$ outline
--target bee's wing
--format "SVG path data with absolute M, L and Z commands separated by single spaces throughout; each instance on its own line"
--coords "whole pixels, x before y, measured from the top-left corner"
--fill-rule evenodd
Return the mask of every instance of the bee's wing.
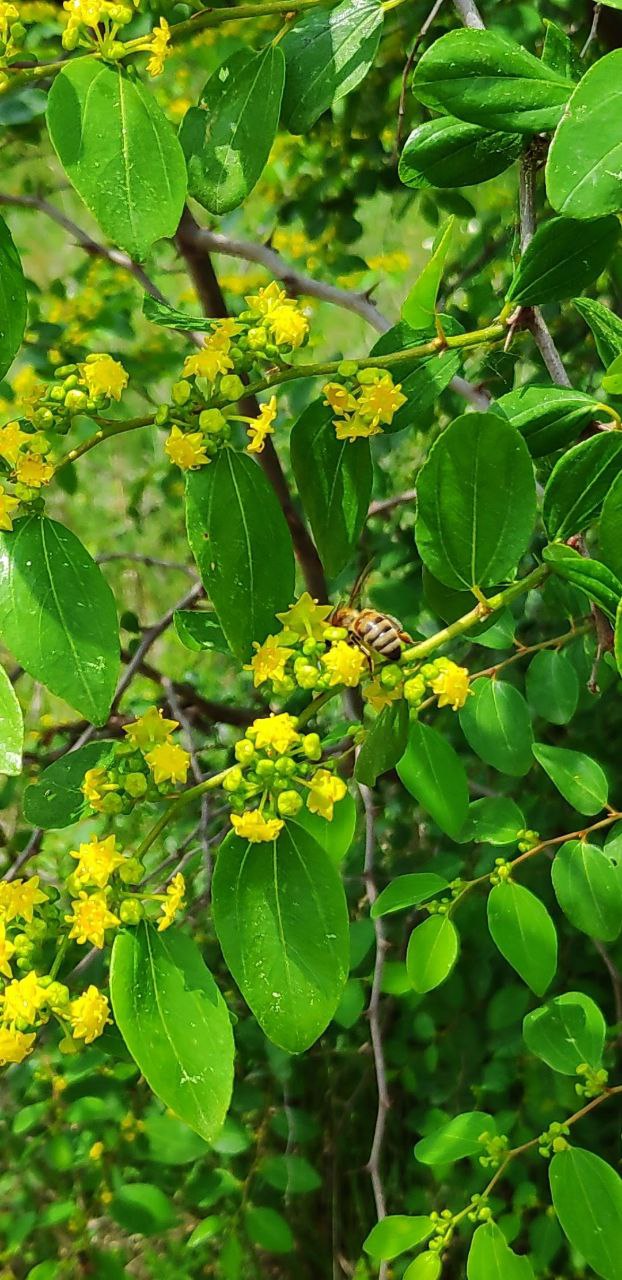
M 362 592 L 363 587 L 373 568 L 373 559 L 366 564 L 357 577 L 350 593 L 348 603 L 350 607 L 357 606 Z

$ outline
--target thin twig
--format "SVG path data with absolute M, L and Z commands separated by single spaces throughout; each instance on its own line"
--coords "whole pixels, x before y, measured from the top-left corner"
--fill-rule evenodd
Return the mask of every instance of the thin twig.
M 162 559 L 144 554 L 128 552 L 105 553 L 96 557 L 96 563 L 101 564 L 117 561 L 125 561 L 142 564 L 148 567 L 161 568 L 167 570 L 182 572 L 196 580 L 196 574 L 192 567 L 181 562 Z
M 407 503 L 416 501 L 416 489 L 413 488 L 386 499 L 378 500 L 371 503 L 368 509 L 367 516 L 370 517 L 388 513 L 396 507 Z
M 594 6 L 592 21 L 589 33 L 585 43 L 580 53 L 581 58 L 585 57 L 592 43 L 595 39 L 597 35 L 600 16 L 602 7 L 601 3 L 596 3 Z
M 454 0 L 454 6 L 460 17 L 464 26 L 474 29 L 485 29 L 485 25 L 477 6 L 473 0 Z
M 177 611 L 188 607 L 195 603 L 203 593 L 202 584 L 198 583 L 183 597 L 178 601 L 154 624 L 144 632 L 141 640 L 126 667 L 125 671 L 118 684 L 111 708 L 111 713 L 115 711 L 123 694 L 131 683 L 139 669 L 145 657 L 155 642 L 171 624 Z
M 395 148 L 395 156 L 399 154 L 403 128 L 408 80 L 409 75 L 421 44 L 445 0 L 435 0 L 434 5 L 424 21 L 415 40 L 411 50 L 406 60 L 403 71 L 398 109 Z

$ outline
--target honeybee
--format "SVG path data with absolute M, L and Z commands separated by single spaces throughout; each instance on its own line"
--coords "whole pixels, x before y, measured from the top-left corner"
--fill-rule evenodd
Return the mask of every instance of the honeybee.
M 368 565 L 358 577 L 350 594 L 347 604 L 336 606 L 331 618 L 332 625 L 347 628 L 352 641 L 367 653 L 391 660 L 398 660 L 404 647 L 412 643 L 412 638 L 403 630 L 401 622 L 391 615 L 380 612 L 372 608 L 358 608 L 354 606 L 360 595 L 363 584 L 372 567 Z

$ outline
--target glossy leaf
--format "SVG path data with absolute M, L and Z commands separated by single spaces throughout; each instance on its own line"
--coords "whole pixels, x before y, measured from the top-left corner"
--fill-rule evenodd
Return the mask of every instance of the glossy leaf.
M 534 1272 L 531 1262 L 527 1256 L 520 1256 L 514 1253 L 507 1243 L 502 1231 L 495 1223 L 490 1222 L 479 1225 L 473 1236 L 468 1255 L 466 1272 L 467 1280 L 534 1280 Z
M 442 1262 L 437 1253 L 426 1251 L 413 1259 L 404 1273 L 403 1280 L 437 1280 L 441 1273 L 442 1267 Z
M 577 81 L 581 78 L 584 69 L 579 52 L 566 32 L 554 22 L 544 18 L 545 36 L 541 57 L 543 62 L 564 77 Z
M 507 578 L 515 568 L 530 539 L 535 517 L 535 488 L 532 465 L 527 448 L 519 432 L 508 422 L 491 412 L 459 416 L 438 438 L 419 474 L 416 537 L 418 549 L 427 568 L 445 585 L 455 588 L 493 585 Z
M 110 1216 L 126 1233 L 147 1236 L 152 1236 L 168 1230 L 176 1224 L 177 1218 L 173 1204 L 158 1186 L 142 1182 L 120 1184 L 110 1204 Z
M 338 440 L 333 423 L 334 412 L 320 400 L 316 400 L 305 410 L 292 429 L 290 437 L 291 460 L 297 485 L 324 566 L 329 576 L 335 576 L 350 560 L 366 520 L 372 487 L 373 475 L 370 445 L 366 438 L 353 441 Z
M 503 680 L 483 678 L 473 682 L 470 687 L 471 693 L 459 714 L 460 724 L 468 743 L 480 758 L 493 767 L 512 776 L 524 776 L 532 766 L 532 748 L 533 738 L 528 707 L 520 691 Z
M 606 369 L 622 351 L 622 319 L 601 302 L 590 298 L 577 298 L 572 301 L 574 306 L 591 329 L 595 341 L 597 352 Z
M 440 353 L 419 357 L 410 362 L 399 361 L 390 369 L 395 383 L 399 384 L 406 401 L 396 412 L 390 425 L 384 428 L 384 434 L 391 434 L 416 425 L 448 386 L 461 367 L 461 357 L 458 350 L 448 348 Z M 371 355 L 385 355 L 428 343 L 436 334 L 435 328 L 416 331 L 401 321 L 380 337 L 371 350 Z M 463 330 L 453 318 L 441 314 L 439 318 L 446 334 L 450 336 Z
M 212 214 L 224 214 L 239 206 L 253 190 L 266 164 L 277 130 L 285 79 L 285 61 L 281 46 L 268 44 L 259 54 L 250 49 L 239 49 L 227 58 L 213 73 L 202 91 L 198 106 L 190 108 L 184 118 L 179 137 L 187 164 L 189 193 Z
M 470 804 L 466 826 L 461 838 L 500 846 L 515 843 L 518 837 L 518 832 L 525 828 L 524 816 L 515 801 L 508 797 L 485 797 Z
M 504 957 L 536 995 L 542 995 L 554 977 L 557 965 L 557 938 L 554 924 L 544 904 L 533 894 L 523 886 L 511 881 L 505 881 L 493 887 L 488 898 L 488 925 L 493 940 Z
M 615 940 L 622 929 L 622 885 L 614 867 L 601 849 L 584 841 L 575 840 L 566 842 L 556 853 L 551 870 L 553 885 L 558 902 L 565 915 L 576 928 L 592 937 L 605 941 Z
M 407 296 L 401 311 L 402 320 L 414 330 L 423 329 L 434 324 L 437 297 L 451 240 L 454 223 L 452 216 L 438 233 L 432 254 Z
M 614 656 L 618 672 L 622 676 L 622 598 L 621 598 L 616 611 L 614 637 Z
M 275 613 L 287 609 L 293 597 L 294 579 L 294 560 L 290 533 L 275 494 L 264 474 L 250 457 L 227 448 L 222 450 L 210 466 L 188 474 L 186 488 L 188 538 L 204 584 L 228 643 L 237 658 L 249 659 L 253 641 L 262 642 L 275 628 Z
M 66 175 L 107 236 L 133 257 L 143 259 L 156 239 L 173 236 L 180 220 L 186 193 L 186 172 L 183 152 L 153 93 L 137 79 L 131 79 L 123 70 L 83 56 L 67 63 L 54 79 L 48 100 L 47 121 L 52 142 Z
M 112 593 L 99 567 L 71 531 L 46 517 L 30 516 L 16 522 L 13 531 L 0 533 L 0 639 L 26 671 L 95 725 L 105 724 L 113 697 L 119 666 L 119 645 L 116 607 Z
M 605 563 L 619 578 L 622 574 L 622 472 L 615 479 L 606 495 L 603 503 L 599 527 L 599 536 L 600 556 Z
M 446 915 L 433 915 L 415 928 L 410 936 L 406 957 L 406 965 L 408 977 L 414 990 L 420 994 L 424 994 L 438 987 L 449 977 L 457 960 L 459 949 L 459 937 L 453 921 Z
M 533 754 L 563 797 L 577 812 L 589 816 L 595 816 L 606 805 L 608 797 L 608 786 L 606 776 L 598 763 L 584 753 L 538 743 L 533 745 Z
M 555 127 L 573 87 L 573 83 L 554 71 L 506 36 L 490 31 L 466 29 L 451 32 L 437 40 L 418 61 L 413 80 L 413 90 L 419 101 L 439 112 L 494 130 L 531 133 Z
M 162 933 L 144 922 L 131 932 L 120 932 L 115 939 L 111 963 L 110 988 L 114 1016 L 125 1043 L 154 1093 L 185 1123 L 207 1141 L 213 1140 L 222 1126 L 229 1105 L 233 1081 L 233 1038 L 229 1013 L 217 987 L 195 943 L 181 931 L 171 928 Z
M 551 723 L 561 725 L 568 723 L 576 710 L 579 694 L 579 682 L 575 669 L 564 652 L 552 650 L 542 650 L 532 658 L 526 673 L 526 691 L 528 703 L 533 712 Z
M 248 1236 L 254 1245 L 277 1255 L 289 1253 L 294 1249 L 294 1238 L 290 1227 L 285 1218 L 274 1209 L 268 1207 L 249 1205 L 246 1210 L 245 1217 L 245 1225 Z
M 339 863 L 345 857 L 353 841 L 356 825 L 357 814 L 355 802 L 351 794 L 347 793 L 345 797 L 334 805 L 332 821 L 328 821 L 318 814 L 312 814 L 305 806 L 292 822 L 300 826 L 320 845 L 334 862 Z
M 554 545 L 544 548 L 543 556 L 549 567 L 554 573 L 587 594 L 609 617 L 614 618 L 622 593 L 622 584 L 612 570 L 598 561 L 583 556 L 572 548 L 567 546 Z
M 519 155 L 524 144 L 523 135 L 490 131 L 448 116 L 443 116 L 422 123 L 413 130 L 406 141 L 399 162 L 399 177 L 407 187 L 417 189 L 434 187 L 442 189 L 480 184 L 493 178 L 509 167 Z
M 543 502 L 543 519 L 550 538 L 562 540 L 585 529 L 596 517 L 613 482 L 619 474 L 622 461 L 622 432 L 605 432 L 578 444 L 564 454 L 556 464 L 546 485 Z
M 408 705 L 402 698 L 384 707 L 368 730 L 355 764 L 355 779 L 369 787 L 374 786 L 378 777 L 395 767 L 403 756 L 407 745 L 409 729 Z
M 603 1280 L 622 1280 L 622 1181 L 616 1170 L 594 1153 L 575 1146 L 555 1154 L 549 1168 L 549 1177 L 554 1208 L 563 1231 L 573 1248 Z
M 273 843 L 249 843 L 230 834 L 219 850 L 213 884 L 213 921 L 225 960 L 243 995 L 269 1039 L 291 1053 L 302 1052 L 316 1040 L 333 1016 L 348 974 L 348 946 L 347 909 L 342 883 L 333 863 L 312 837 L 294 824 L 289 824 Z
M 507 294 L 507 300 L 523 306 L 536 306 L 572 297 L 586 287 L 603 271 L 615 249 L 620 229 L 617 217 L 608 217 L 586 223 L 567 218 L 553 218 L 540 226 L 522 255 L 515 272 Z
M 8 371 L 22 343 L 27 316 L 27 300 L 26 289 L 21 261 L 10 232 L 4 220 L 0 217 L 0 379 Z
M 85 773 L 90 769 L 105 765 L 111 758 L 117 743 L 113 740 L 100 740 L 86 745 L 64 755 L 43 770 L 34 783 L 27 787 L 24 794 L 23 809 L 25 819 L 33 825 L 47 830 L 63 828 L 80 820 L 89 809 L 82 788 Z
M 573 443 L 582 431 L 597 415 L 597 400 L 584 393 L 560 387 L 537 385 L 526 385 L 500 397 L 494 403 L 494 411 L 503 413 L 521 433 L 532 457 L 538 458 Z
M 213 613 L 203 610 L 177 610 L 174 615 L 173 622 L 175 631 L 182 644 L 190 650 L 195 652 L 215 650 L 224 653 L 230 652 L 225 636 Z
M 619 110 L 620 84 L 622 69 L 622 50 L 617 49 L 598 60 L 586 73 L 574 91 L 551 144 L 546 165 L 546 186 L 548 198 L 554 209 L 570 218 L 593 219 L 622 209 L 622 123 Z
M 432 872 L 423 872 L 402 875 L 395 878 L 381 891 L 371 909 L 370 916 L 374 919 L 416 906 L 430 898 L 441 895 L 448 886 L 447 879 Z
M 21 773 L 24 730 L 21 708 L 12 684 L 4 668 L 0 666 L 0 774 L 8 776 L 17 776 Z
M 479 1139 L 486 1132 L 490 1137 L 496 1133 L 496 1126 L 493 1117 L 484 1112 L 472 1111 L 454 1117 L 438 1129 L 421 1139 L 415 1146 L 415 1156 L 418 1161 L 427 1165 L 439 1165 L 452 1163 L 463 1158 L 481 1155 L 484 1149 Z
M 397 771 L 403 784 L 446 834 L 455 840 L 459 839 L 466 820 L 468 809 L 468 794 L 467 779 L 462 763 L 448 740 L 434 729 L 417 721 L 411 724 L 408 746 L 405 753 L 397 765 Z
M 294 134 L 307 132 L 326 110 L 357 87 L 370 69 L 378 49 L 383 21 L 383 9 L 378 0 L 346 0 L 332 9 L 320 9 L 307 13 L 286 35 L 281 43 L 286 61 L 286 78 L 282 113 L 285 126 Z
M 433 1221 L 427 1216 L 387 1215 L 372 1228 L 363 1244 L 364 1251 L 376 1261 L 389 1261 L 415 1247 L 433 1233 Z
M 596 1068 L 600 1066 L 605 1041 L 606 1027 L 605 1020 L 598 1006 L 587 996 L 580 992 L 568 992 L 550 1000 L 544 1005 L 528 1013 L 523 1022 L 523 1038 L 528 1049 L 554 1070 L 562 1074 L 574 1076 L 578 1065 L 586 1063 Z

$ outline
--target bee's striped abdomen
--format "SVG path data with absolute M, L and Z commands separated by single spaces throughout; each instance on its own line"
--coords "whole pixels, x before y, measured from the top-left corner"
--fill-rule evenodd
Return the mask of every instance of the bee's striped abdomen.
M 385 615 L 364 610 L 359 617 L 355 628 L 356 632 L 367 645 L 380 655 L 386 657 L 397 657 L 401 653 L 402 643 L 399 632 L 394 620 Z

